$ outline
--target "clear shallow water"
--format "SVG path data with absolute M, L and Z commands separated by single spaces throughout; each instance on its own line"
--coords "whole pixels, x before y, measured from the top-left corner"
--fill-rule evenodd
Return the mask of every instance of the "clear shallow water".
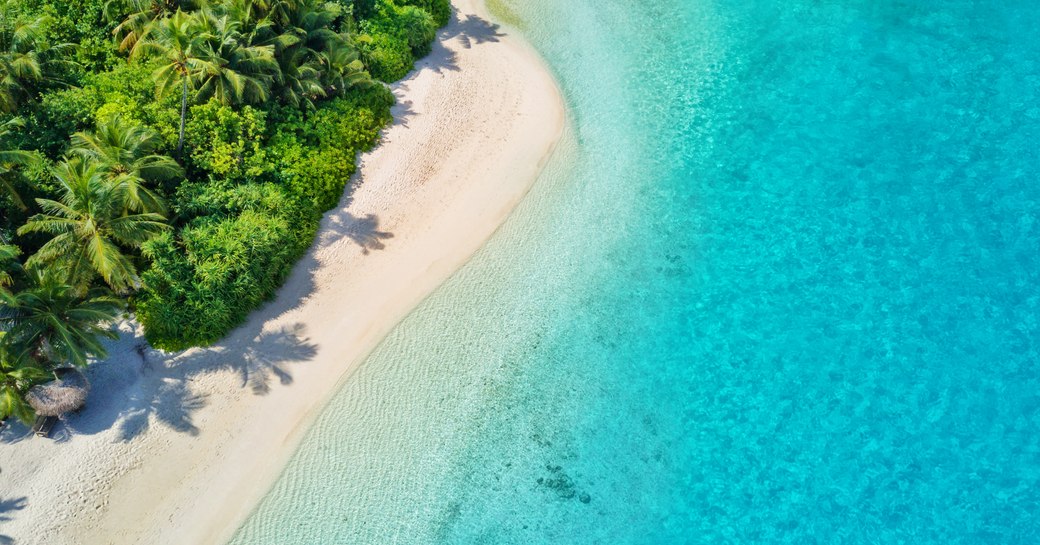
M 376 543 L 442 544 L 579 543 L 822 543 L 992 544 L 1040 542 L 1040 255 L 1040 156 L 1040 42 L 1033 31 L 1040 5 L 1024 2 L 828 2 L 504 0 L 555 70 L 572 109 L 573 132 L 529 199 L 481 254 L 397 329 L 334 400 L 274 489 L 234 539 L 234 545 Z

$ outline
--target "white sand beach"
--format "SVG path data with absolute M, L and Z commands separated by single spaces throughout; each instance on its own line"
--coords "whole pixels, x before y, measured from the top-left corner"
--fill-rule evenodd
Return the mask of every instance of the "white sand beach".
M 217 346 L 168 355 L 148 348 L 132 323 L 123 324 L 124 338 L 112 345 L 110 357 L 89 370 L 94 385 L 87 408 L 56 426 L 53 439 L 32 438 L 23 425 L 8 425 L 0 433 L 0 542 L 20 545 L 111 544 L 224 544 L 267 491 L 328 399 L 394 326 L 474 254 L 527 193 L 563 130 L 564 110 L 559 91 L 543 63 L 529 47 L 493 24 L 480 0 L 455 0 L 456 17 L 441 33 L 433 51 L 405 81 L 396 84 L 395 124 L 386 130 L 380 147 L 363 156 L 359 174 L 339 206 L 325 216 L 317 240 L 275 298 Z

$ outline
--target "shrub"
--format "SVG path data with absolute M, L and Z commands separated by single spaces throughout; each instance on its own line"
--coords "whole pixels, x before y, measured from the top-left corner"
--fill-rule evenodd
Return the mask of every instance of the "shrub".
M 386 82 L 391 82 L 403 78 L 414 67 L 414 61 L 407 40 L 397 35 L 374 31 L 375 32 L 361 34 L 356 40 L 363 62 L 373 78 Z
M 195 168 L 216 178 L 239 182 L 260 178 L 271 171 L 271 166 L 262 145 L 266 130 L 266 113 L 248 106 L 243 107 L 237 111 L 214 100 L 192 107 L 185 131 L 185 141 Z
M 39 13 L 48 15 L 51 19 L 47 34 L 48 40 L 53 43 L 78 43 L 87 38 L 110 39 L 111 25 L 105 22 L 104 11 L 108 0 L 20 0 L 23 9 L 30 13 Z
M 359 20 L 363 20 L 372 17 L 375 13 L 377 1 L 375 0 L 347 0 L 347 4 L 351 6 L 354 16 Z
M 450 0 L 396 0 L 398 5 L 405 6 L 414 6 L 422 9 L 431 15 L 437 27 L 445 26 L 450 20 L 451 14 L 451 9 Z
M 316 210 L 328 210 L 336 205 L 348 180 L 355 170 L 355 156 L 353 150 L 328 146 L 320 148 L 310 148 L 289 140 L 283 140 L 277 150 L 280 155 L 281 175 L 286 182 L 290 191 L 304 199 Z
M 176 350 L 213 343 L 242 322 L 251 310 L 272 296 L 313 239 L 317 224 L 316 218 L 298 205 L 284 189 L 270 183 L 245 185 L 223 190 L 203 191 L 192 205 L 214 213 L 193 219 L 177 237 L 167 233 L 145 244 L 144 252 L 153 264 L 142 275 L 145 287 L 136 300 L 138 316 L 152 345 L 167 350 Z
M 46 92 L 34 109 L 25 116 L 28 122 L 22 141 L 22 147 L 40 149 L 47 157 L 56 158 L 66 149 L 71 133 L 92 129 L 115 113 L 159 130 L 168 151 L 176 144 L 179 119 L 177 97 L 171 95 L 162 100 L 155 100 L 154 85 L 151 79 L 152 65 L 120 63 L 114 70 L 90 74 L 83 78 L 82 86 Z
M 393 24 L 399 29 L 399 35 L 405 39 L 414 57 L 419 58 L 429 53 L 431 49 L 431 45 L 436 36 L 436 26 L 432 16 L 422 9 L 411 6 L 406 6 L 394 10 Z
M 266 149 L 259 144 L 265 117 L 247 107 L 240 112 L 212 103 L 193 109 L 196 137 L 211 133 L 218 144 L 207 150 L 196 140 L 191 159 L 215 171 L 246 172 L 225 159 L 236 156 L 234 152 L 216 151 L 243 140 L 243 154 L 254 159 L 265 153 L 264 164 L 270 164 L 279 183 L 243 182 L 225 178 L 183 183 L 177 190 L 175 210 L 187 223 L 178 236 L 166 234 L 146 244 L 143 251 L 152 264 L 141 276 L 146 286 L 134 303 L 150 342 L 161 349 L 174 350 L 213 343 L 244 320 L 249 312 L 275 292 L 314 237 L 321 212 L 335 205 L 355 167 L 356 152 L 374 146 L 380 129 L 390 120 L 389 108 L 394 98 L 385 87 L 377 86 L 329 101 L 306 115 L 292 108 L 280 108 L 270 114 L 274 133 Z
M 17 4 L 24 13 L 35 15 L 47 15 L 48 23 L 45 33 L 46 42 L 53 45 L 60 44 L 76 44 L 75 56 L 76 64 L 67 66 L 75 73 L 62 74 L 76 81 L 87 71 L 98 71 L 115 65 L 119 60 L 111 38 L 112 24 L 108 22 L 104 16 L 105 7 L 109 0 L 19 0 Z M 4 8 L 9 9 L 11 3 Z
M 113 113 L 118 113 L 127 119 L 133 119 L 158 130 L 166 145 L 164 152 L 169 152 L 175 148 L 178 136 L 180 97 L 175 92 L 158 99 L 155 94 L 155 86 L 151 76 L 157 65 L 150 63 L 130 63 L 122 62 L 112 69 L 104 72 L 90 74 L 84 80 L 83 88 L 91 90 L 99 95 L 104 105 L 95 115 L 96 121 L 101 122 Z
M 376 16 L 361 22 L 360 26 L 362 33 L 356 41 L 362 54 L 362 58 L 373 77 L 385 81 L 395 81 L 405 76 L 412 68 L 416 59 L 429 53 L 439 25 L 443 24 L 424 4 L 434 5 L 432 1 L 406 2 L 398 5 L 389 0 L 384 0 L 379 3 Z M 443 13 L 443 22 L 447 22 L 451 9 Z
M 359 91 L 327 102 L 306 117 L 296 116 L 278 126 L 270 144 L 276 175 L 293 194 L 306 201 L 317 211 L 326 211 L 337 204 L 350 177 L 354 173 L 357 153 L 371 148 L 377 142 L 379 130 L 391 120 L 389 108 L 393 100 L 392 94 L 381 85 L 364 91 Z
M 35 206 L 34 199 L 38 197 L 48 197 L 57 193 L 58 185 L 49 170 L 52 165 L 40 152 L 34 151 L 35 160 L 31 164 L 16 167 L 7 173 L 5 181 L 11 185 L 19 195 L 22 202 L 29 207 L 26 211 L 16 204 L 6 191 L 0 191 L 0 236 L 0 245 L 4 240 L 11 241 L 15 240 L 13 232 L 38 210 Z M 18 238 L 21 243 L 37 240 L 44 237 L 40 235 L 25 235 Z M 30 246 L 29 249 L 35 250 L 35 246 Z
M 94 113 L 104 101 L 95 88 L 70 88 L 44 94 L 37 107 L 27 116 L 27 123 L 21 146 L 24 149 L 38 149 L 48 157 L 55 158 L 62 154 L 68 144 L 70 134 L 96 126 Z

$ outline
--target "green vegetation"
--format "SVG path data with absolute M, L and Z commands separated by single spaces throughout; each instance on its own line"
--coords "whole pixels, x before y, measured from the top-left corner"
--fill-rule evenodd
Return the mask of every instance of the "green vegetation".
M 64 365 L 84 366 L 105 354 L 100 338 L 112 337 L 111 323 L 128 311 L 136 314 L 153 346 L 171 350 L 212 343 L 242 322 L 249 312 L 272 295 L 313 240 L 322 213 L 335 206 L 356 166 L 357 153 L 372 148 L 390 117 L 393 97 L 384 83 L 402 78 L 429 49 L 437 30 L 450 16 L 449 0 L 0 0 L 0 417 L 32 418 L 23 393 Z

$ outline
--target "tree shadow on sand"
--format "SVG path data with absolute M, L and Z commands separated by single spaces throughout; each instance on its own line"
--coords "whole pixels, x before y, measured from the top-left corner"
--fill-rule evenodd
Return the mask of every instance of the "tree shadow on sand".
M 235 379 L 238 387 L 247 388 L 255 395 L 266 395 L 275 381 L 283 386 L 292 384 L 291 366 L 312 359 L 317 353 L 317 346 L 307 339 L 301 325 L 259 333 L 247 339 L 245 328 L 239 328 L 217 346 L 172 354 L 149 348 L 139 331 L 131 331 L 129 325 L 122 324 L 122 341 L 110 345 L 110 357 L 91 366 L 86 372 L 92 384 L 84 410 L 63 416 L 51 435 L 51 441 L 65 442 L 75 435 L 93 435 L 114 428 L 118 431 L 117 440 L 127 442 L 157 424 L 190 435 L 197 435 L 200 431 L 194 420 L 195 413 L 207 405 L 207 397 L 193 391 L 190 383 L 205 375 L 224 372 Z M 0 443 L 16 443 L 34 437 L 27 425 L 10 421 L 0 432 Z
M 398 97 L 391 110 L 393 118 L 393 125 L 400 125 L 405 127 L 409 126 L 409 121 L 416 113 L 413 108 L 413 101 Z M 397 87 L 406 94 L 408 90 L 408 82 L 400 82 Z
M 345 210 L 343 210 L 330 217 L 325 229 L 323 229 L 319 237 L 320 245 L 327 245 L 340 239 L 346 238 L 352 241 L 360 247 L 363 254 L 367 255 L 372 251 L 385 249 L 384 241 L 393 238 L 393 233 L 379 230 L 379 218 L 373 214 L 368 214 L 362 217 L 357 217 Z
M 0 499 L 0 522 L 6 522 L 12 520 L 11 512 L 23 510 L 27 506 L 28 502 L 27 496 L 18 498 L 6 499 Z M 0 533 L 0 545 L 11 545 L 16 541 L 11 537 Z
M 145 395 L 134 399 L 129 410 L 123 412 L 118 424 L 121 440 L 127 441 L 146 431 L 152 422 L 156 421 L 179 432 L 196 435 L 200 432 L 192 418 L 194 413 L 206 406 L 206 398 L 191 391 L 189 383 L 201 375 L 229 371 L 238 377 L 240 387 L 250 389 L 254 395 L 265 395 L 270 392 L 272 380 L 276 380 L 283 385 L 290 385 L 293 379 L 289 369 L 290 363 L 307 361 L 316 355 L 318 349 L 303 336 L 302 325 L 270 332 L 258 334 L 251 342 L 205 349 L 173 362 L 160 361 L 157 365 L 148 361 L 160 353 L 156 351 L 145 352 L 145 364 L 157 371 L 154 376 L 159 382 L 155 387 L 144 390 Z
M 498 42 L 505 34 L 500 31 L 500 25 L 492 23 L 478 16 L 469 14 L 461 15 L 453 8 L 451 18 L 448 24 L 440 30 L 429 54 L 417 63 L 415 73 L 425 70 L 431 70 L 439 74 L 450 71 L 460 71 L 457 54 L 445 46 L 446 42 L 457 38 L 464 49 L 469 49 L 476 45 Z
M 266 395 L 275 384 L 292 385 L 291 367 L 303 364 L 317 356 L 318 346 L 310 341 L 302 323 L 270 331 L 266 324 L 295 309 L 315 293 L 315 276 L 322 265 L 320 254 L 345 240 L 360 246 L 364 255 L 384 249 L 393 234 L 379 228 L 380 220 L 375 214 L 356 215 L 348 211 L 353 201 L 353 192 L 364 182 L 359 174 L 350 181 L 338 207 L 327 213 L 321 222 L 314 244 L 297 264 L 273 300 L 249 314 L 247 321 L 214 346 L 170 354 L 149 347 L 140 330 L 127 323 L 121 325 L 121 341 L 109 344 L 110 357 L 91 366 L 87 372 L 93 386 L 82 414 L 66 415 L 62 429 L 56 429 L 55 438 L 59 440 L 65 433 L 91 435 L 116 427 L 119 441 L 129 441 L 157 424 L 192 436 L 201 432 L 193 417 L 208 404 L 206 397 L 193 391 L 191 384 L 196 378 L 213 373 L 226 373 L 237 378 L 237 387 L 247 388 L 255 395 Z M 28 433 L 0 434 L 0 442 L 12 442 L 24 439 Z
M 149 347 L 139 327 L 129 322 L 120 325 L 121 340 L 108 344 L 109 357 L 92 365 L 86 372 L 93 386 L 83 411 L 65 416 L 52 435 L 53 440 L 64 441 L 77 434 L 92 435 L 116 428 L 118 441 L 130 441 L 156 424 L 190 435 L 200 432 L 194 415 L 209 402 L 205 396 L 194 391 L 191 385 L 194 380 L 208 374 L 223 373 L 236 378 L 238 387 L 247 388 L 255 395 L 266 395 L 275 384 L 290 385 L 293 381 L 291 368 L 314 358 L 319 348 L 308 339 L 303 326 L 299 324 L 274 330 L 264 325 L 297 308 L 316 291 L 315 276 L 322 264 L 319 256 L 327 249 L 346 240 L 359 246 L 364 256 L 383 249 L 394 234 L 380 229 L 380 219 L 374 214 L 356 215 L 349 211 L 353 193 L 363 182 L 361 176 L 354 176 L 337 208 L 326 214 L 322 221 L 314 244 L 297 264 L 275 299 L 251 313 L 247 321 L 214 346 L 170 354 Z M 0 443 L 13 443 L 33 437 L 27 426 L 9 423 L 0 430 Z
M 128 347 L 132 354 L 123 353 L 91 367 L 88 372 L 94 385 L 82 414 L 67 415 L 64 424 L 69 434 L 91 435 L 116 427 L 119 441 L 128 441 L 140 435 L 156 424 L 190 435 L 197 435 L 200 431 L 194 420 L 194 414 L 208 404 L 206 397 L 192 391 L 191 383 L 202 376 L 214 373 L 229 373 L 238 379 L 238 386 L 250 389 L 255 396 L 269 393 L 273 380 L 287 386 L 292 383 L 290 365 L 311 359 L 317 354 L 317 346 L 308 341 L 301 325 L 268 332 L 261 332 L 250 338 L 245 337 L 246 329 L 241 327 L 217 346 L 175 354 L 168 354 L 149 348 L 137 330 L 126 334 L 132 340 L 115 345 L 113 349 Z
M 469 49 L 476 45 L 487 43 L 497 43 L 505 34 L 501 32 L 501 26 L 475 15 L 468 14 L 460 17 L 457 12 L 453 14 L 452 21 L 445 29 L 445 33 L 441 38 L 445 40 L 458 37 L 463 47 Z

